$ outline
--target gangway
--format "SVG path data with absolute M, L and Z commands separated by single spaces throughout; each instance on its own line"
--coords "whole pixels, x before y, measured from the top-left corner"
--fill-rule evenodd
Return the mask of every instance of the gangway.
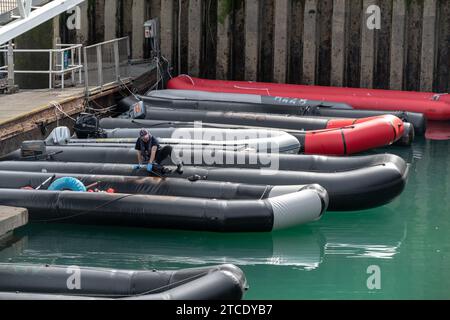
M 44 1 L 22 0 L 0 0 L 0 23 L 2 24 L 0 27 L 0 45 L 4 44 L 34 28 L 84 2 L 84 0 L 60 0 Z

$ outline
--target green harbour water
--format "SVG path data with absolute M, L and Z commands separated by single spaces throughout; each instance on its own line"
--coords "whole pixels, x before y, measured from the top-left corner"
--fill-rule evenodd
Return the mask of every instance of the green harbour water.
M 71 265 L 127 269 L 175 269 L 227 263 L 233 263 L 242 268 L 246 274 L 250 287 L 245 299 L 450 299 L 450 141 L 427 141 L 419 138 L 412 148 L 393 147 L 376 151 L 394 153 L 401 156 L 411 164 L 408 183 L 402 195 L 389 205 L 363 212 L 343 213 L 327 213 L 321 221 L 297 228 L 270 234 L 222 234 L 68 225 L 46 225 L 32 224 L 16 232 L 13 240 L 0 248 L 0 263 L 13 263 Z M 381 289 L 370 290 L 367 286 L 367 281 L 370 276 L 367 271 L 370 266 L 378 266 L 381 276 Z

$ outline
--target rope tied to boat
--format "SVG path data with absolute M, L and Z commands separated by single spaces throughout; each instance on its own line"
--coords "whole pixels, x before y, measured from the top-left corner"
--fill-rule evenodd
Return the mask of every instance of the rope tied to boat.
M 69 220 L 80 216 L 87 215 L 99 209 L 101 209 L 127 198 L 136 196 L 132 194 L 128 194 L 107 202 L 90 210 L 84 211 L 80 213 L 65 217 L 50 219 L 38 220 L 34 220 L 34 222 L 41 223 L 46 223 L 60 221 Z M 56 204 L 56 206 L 59 202 L 59 198 L 62 193 L 61 191 L 58 195 L 58 200 Z M 56 209 L 59 213 L 59 209 L 58 207 Z

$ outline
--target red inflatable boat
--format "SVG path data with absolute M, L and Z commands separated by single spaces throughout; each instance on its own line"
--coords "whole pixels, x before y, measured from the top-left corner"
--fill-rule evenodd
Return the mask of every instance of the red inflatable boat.
M 183 75 L 169 81 L 168 89 L 199 90 L 213 92 L 221 92 L 254 94 L 272 96 L 276 96 L 347 103 L 356 109 L 373 110 L 406 111 L 421 113 L 425 114 L 429 120 L 450 120 L 450 96 L 447 94 L 442 94 L 415 92 L 369 89 L 343 88 L 334 87 L 312 86 L 281 84 L 231 81 L 207 80 Z
M 350 155 L 376 148 L 391 145 L 403 137 L 404 131 L 404 124 L 402 120 L 392 115 L 383 116 L 356 120 L 338 119 L 329 122 L 327 129 L 323 130 L 305 132 L 304 139 L 304 150 L 302 150 L 305 154 L 318 155 Z

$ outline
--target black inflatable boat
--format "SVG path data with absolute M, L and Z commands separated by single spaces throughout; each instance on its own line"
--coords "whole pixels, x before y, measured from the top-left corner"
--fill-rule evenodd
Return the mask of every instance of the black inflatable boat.
M 228 265 L 172 271 L 138 271 L 77 267 L 4 264 L 0 264 L 0 300 L 139 300 L 241 300 L 247 287 L 245 275 L 239 268 L 233 265 Z
M 183 175 L 173 174 L 168 177 L 188 179 L 192 181 L 201 180 L 277 186 L 319 184 L 328 191 L 330 202 L 328 211 L 342 211 L 361 210 L 383 205 L 391 201 L 401 194 L 405 186 L 409 167 L 404 160 L 397 156 L 387 154 L 371 156 L 345 158 L 312 156 L 280 155 L 279 160 L 279 170 L 261 169 L 246 159 L 246 165 L 242 164 L 237 167 L 224 164 L 212 168 L 207 166 L 199 167 L 185 167 Z M 146 169 L 134 170 L 132 165 L 120 164 L 103 164 L 109 159 L 119 160 L 125 150 L 117 149 L 102 148 L 102 158 L 78 155 L 76 152 L 62 153 L 55 156 L 67 162 L 36 162 L 22 161 L 0 162 L 0 170 L 6 171 L 43 172 L 66 174 L 92 174 L 126 176 L 148 176 Z M 242 156 L 235 153 L 226 152 L 219 154 L 225 158 Z M 72 159 L 78 158 L 81 162 L 91 160 L 91 163 L 67 163 Z M 131 152 L 130 160 L 135 158 Z M 70 151 L 78 148 L 66 148 Z
M 423 114 L 410 112 L 396 111 L 357 110 L 348 105 L 343 103 L 297 99 L 242 94 L 216 93 L 199 91 L 183 90 L 164 90 L 160 91 L 154 91 L 145 96 L 140 97 L 149 107 L 159 107 L 179 109 L 194 109 L 207 111 L 242 112 L 252 112 L 270 114 L 285 114 L 312 117 L 351 118 L 356 119 L 391 114 L 400 118 L 404 121 L 412 124 L 417 135 L 424 135 L 426 131 L 426 118 Z
M 294 192 L 285 194 L 285 190 L 269 188 L 271 193 L 267 198 L 265 194 L 259 199 L 235 200 L 207 199 L 207 198 L 125 194 L 118 193 L 58 191 L 44 191 L 16 189 L 0 189 L 0 205 L 28 208 L 30 220 L 35 222 L 110 225 L 144 228 L 175 229 L 180 230 L 219 232 L 268 232 L 292 227 L 317 220 L 323 215 L 327 208 L 328 200 L 326 191 L 321 186 L 305 186 Z M 195 189 L 191 192 L 195 194 Z

